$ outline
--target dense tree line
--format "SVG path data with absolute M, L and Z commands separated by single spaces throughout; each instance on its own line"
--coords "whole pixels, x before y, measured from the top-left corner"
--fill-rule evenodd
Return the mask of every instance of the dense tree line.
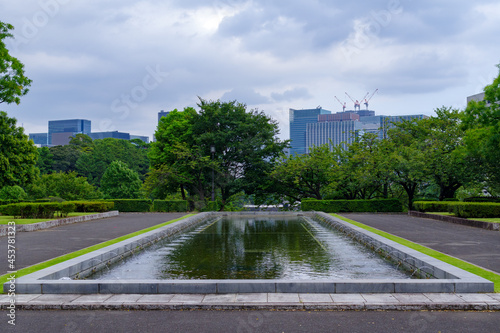
M 443 107 L 435 110 L 436 115 L 427 119 L 407 121 L 391 125 L 382 140 L 373 134 L 363 134 L 344 149 L 339 146 L 326 145 L 313 148 L 308 155 L 285 156 L 290 141 L 278 139 L 279 130 L 277 122 L 258 110 L 247 110 L 246 106 L 236 101 L 228 102 L 200 100 L 197 109 L 174 110 L 160 120 L 155 135 L 157 141 L 149 145 L 139 140 L 130 141 L 114 139 L 91 140 L 88 136 L 79 134 L 72 138 L 69 145 L 37 149 L 15 120 L 4 112 L 0 112 L 0 199 L 16 199 L 20 200 L 59 197 L 65 199 L 126 198 L 148 197 L 161 199 L 178 198 L 206 203 L 214 196 L 222 209 L 233 209 L 235 204 L 253 203 L 257 204 L 296 203 L 305 198 L 326 199 L 363 199 L 397 197 L 410 208 L 415 197 L 441 200 L 486 194 L 499 195 L 500 188 L 500 71 L 498 77 L 485 88 L 485 101 L 470 102 L 464 111 Z M 10 55 L 4 44 L 4 38 L 11 38 L 12 26 L 0 22 L 0 103 L 18 103 L 27 92 L 31 82 L 24 74 L 24 67 L 20 61 Z

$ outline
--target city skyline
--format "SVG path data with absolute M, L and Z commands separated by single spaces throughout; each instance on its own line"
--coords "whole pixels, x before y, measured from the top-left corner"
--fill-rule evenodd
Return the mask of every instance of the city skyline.
M 29 133 L 43 133 L 46 122 L 52 119 L 92 118 L 95 131 L 123 131 L 152 137 L 156 127 L 157 112 L 196 106 L 199 97 L 209 100 L 236 100 L 263 111 L 280 123 L 281 139 L 288 139 L 288 109 L 312 109 L 319 105 L 334 112 L 343 111 L 335 95 L 352 110 L 352 103 L 345 93 L 357 100 L 379 88 L 369 107 L 384 115 L 424 114 L 430 116 L 441 106 L 465 108 L 466 97 L 479 93 L 496 76 L 500 47 L 495 41 L 500 32 L 496 19 L 500 14 L 500 4 L 490 0 L 442 2 L 398 0 L 341 2 L 297 1 L 282 3 L 257 0 L 180 1 L 172 0 L 160 3 L 149 1 L 70 2 L 66 0 L 21 1 L 1 2 L 1 21 L 14 25 L 14 40 L 5 40 L 9 51 L 25 65 L 26 75 L 33 80 L 29 93 L 21 99 L 21 105 L 1 105 Z

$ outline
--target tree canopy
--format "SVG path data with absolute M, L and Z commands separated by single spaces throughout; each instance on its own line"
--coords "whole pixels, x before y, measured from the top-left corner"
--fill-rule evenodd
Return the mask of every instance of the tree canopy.
M 258 192 L 272 170 L 274 162 L 288 145 L 288 141 L 281 141 L 276 137 L 279 132 L 277 123 L 262 112 L 247 109 L 245 105 L 237 102 L 206 101 L 200 98 L 199 106 L 200 112 L 188 107 L 182 113 L 175 110 L 161 120 L 155 135 L 156 141 L 152 146 L 149 154 L 152 170 L 147 182 L 150 192 L 159 184 L 167 192 L 187 191 L 189 195 L 203 201 L 210 197 L 212 176 L 210 172 L 214 171 L 214 181 L 223 206 L 231 196 L 243 191 L 249 195 Z
M 20 104 L 20 98 L 28 93 L 28 88 L 31 84 L 32 80 L 28 79 L 24 74 L 24 65 L 16 58 L 9 54 L 4 41 L 7 38 L 11 38 L 14 36 L 9 32 L 15 28 L 11 25 L 0 21 L 0 104 L 5 103 L 9 104 L 11 103 Z

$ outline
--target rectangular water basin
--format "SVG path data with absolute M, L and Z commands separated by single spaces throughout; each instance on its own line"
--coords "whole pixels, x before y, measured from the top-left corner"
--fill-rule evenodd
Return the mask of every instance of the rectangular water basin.
M 109 294 L 180 293 L 374 293 L 471 292 L 494 292 L 492 282 L 411 249 L 321 212 L 279 213 L 248 212 L 236 213 L 223 213 L 209 212 L 199 214 L 107 247 L 50 267 L 20 278 L 16 282 L 16 293 L 45 293 L 49 294 L 68 293 L 94 294 L 98 293 Z M 144 278 L 131 280 L 115 279 L 91 280 L 82 280 L 95 272 L 163 239 L 204 224 L 209 227 L 214 224 L 221 218 L 229 216 L 241 218 L 249 215 L 261 217 L 266 216 L 285 218 L 302 218 L 305 222 L 309 219 L 329 225 L 341 231 L 382 256 L 411 271 L 422 278 L 417 280 L 402 276 L 378 278 L 347 279 L 324 275 L 319 277 L 291 279 L 292 274 L 286 275 L 273 279 L 227 279 L 227 271 L 220 276 L 225 278 L 194 279 L 190 276 L 186 279 L 179 277 L 160 280 L 156 278 Z M 311 243 L 315 247 L 321 247 L 322 239 L 317 239 L 317 244 Z M 312 227 L 304 223 L 304 229 Z M 4 290 L 9 287 L 5 283 Z

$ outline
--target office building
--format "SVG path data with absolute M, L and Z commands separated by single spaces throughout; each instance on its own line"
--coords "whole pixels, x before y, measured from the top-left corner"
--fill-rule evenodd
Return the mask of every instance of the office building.
M 29 139 L 33 140 L 34 144 L 39 147 L 44 147 L 48 146 L 48 133 L 30 133 L 29 135 Z
M 122 139 L 126 140 L 130 140 L 130 135 L 131 134 L 122 132 L 114 131 L 109 131 L 107 132 L 95 132 L 88 134 L 92 139 L 92 140 L 108 138 Z
M 158 123 L 159 123 L 161 118 L 167 116 L 170 112 L 167 111 L 167 112 L 163 110 L 159 111 L 161 112 L 158 112 Z
M 149 137 L 147 136 L 131 135 L 130 136 L 130 140 L 136 139 L 140 139 L 142 141 L 146 143 L 149 143 Z
M 381 116 L 375 116 L 375 112 L 370 110 L 364 110 L 360 111 L 353 111 L 339 112 L 335 114 L 326 114 L 318 115 L 318 120 L 306 123 L 305 144 L 305 149 L 304 153 L 308 153 L 312 147 L 327 144 L 334 146 L 342 145 L 344 149 L 358 137 L 366 133 L 373 133 L 380 139 L 386 138 L 387 134 L 387 130 L 395 126 L 394 124 L 403 120 L 422 119 L 428 117 L 424 115 Z
M 68 120 L 61 120 L 49 121 L 48 126 L 48 146 L 65 145 L 69 144 L 70 138 L 77 134 L 85 134 L 89 135 L 91 132 L 91 121 L 83 119 L 72 119 Z
M 289 112 L 290 134 L 291 144 L 290 153 L 291 155 L 298 154 L 306 154 L 306 138 L 307 124 L 313 124 L 318 122 L 318 116 L 323 115 L 331 114 L 331 111 L 325 110 L 320 107 L 315 108 L 317 109 L 304 109 L 300 110 L 290 109 Z

